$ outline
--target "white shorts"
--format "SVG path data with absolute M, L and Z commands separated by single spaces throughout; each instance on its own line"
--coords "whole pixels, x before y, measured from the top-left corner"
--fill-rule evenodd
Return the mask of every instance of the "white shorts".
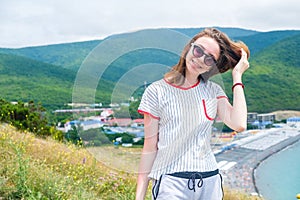
M 222 200 L 223 198 L 222 177 L 216 169 L 217 173 L 211 176 L 201 175 L 204 173 L 190 172 L 186 172 L 180 173 L 170 174 L 162 175 L 159 180 L 154 180 L 152 188 L 152 200 L 169 200 L 167 199 L 175 200 Z

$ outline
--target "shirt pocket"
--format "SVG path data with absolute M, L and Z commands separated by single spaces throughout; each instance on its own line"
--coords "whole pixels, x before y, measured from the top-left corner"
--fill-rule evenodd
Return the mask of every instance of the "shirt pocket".
M 203 113 L 204 111 L 205 116 L 208 120 L 213 121 L 215 119 L 217 111 L 217 99 L 215 98 L 210 98 L 208 99 L 202 99 Z

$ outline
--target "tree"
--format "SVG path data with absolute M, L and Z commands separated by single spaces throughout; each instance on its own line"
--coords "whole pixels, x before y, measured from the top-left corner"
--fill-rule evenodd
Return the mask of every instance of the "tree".
M 127 133 L 124 133 L 122 136 L 122 143 L 133 143 L 133 140 L 134 136 Z
M 132 119 L 136 119 L 143 118 L 143 117 L 142 115 L 138 113 L 138 109 L 140 102 L 141 101 L 134 101 L 130 103 L 129 110 L 130 115 Z
M 68 141 L 73 143 L 74 144 L 80 144 L 81 142 L 81 137 L 80 139 L 79 132 L 82 130 L 79 126 L 79 128 L 75 126 L 72 126 L 72 129 L 70 130 L 66 133 L 65 134 L 65 139 Z
M 85 131 L 81 130 L 79 133 L 80 138 L 86 143 L 84 144 L 96 146 L 100 146 L 104 144 L 111 144 L 111 141 L 109 139 L 101 129 L 97 128 L 93 129 L 90 129 Z
M 48 126 L 48 122 L 45 114 L 45 110 L 40 102 L 37 106 L 33 101 L 30 101 L 26 104 L 20 101 L 16 104 L 13 104 L 2 99 L 0 101 L 0 120 L 3 122 L 8 123 L 14 126 L 18 129 L 24 131 L 28 131 L 33 133 L 39 136 L 48 136 L 51 134 L 50 131 L 50 126 Z
M 126 106 L 122 106 L 118 109 L 114 109 L 114 117 L 117 118 L 130 118 L 129 108 Z

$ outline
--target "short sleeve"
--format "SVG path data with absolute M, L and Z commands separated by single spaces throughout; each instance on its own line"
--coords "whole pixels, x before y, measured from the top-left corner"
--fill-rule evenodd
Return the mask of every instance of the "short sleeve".
M 228 99 L 227 95 L 226 94 L 220 85 L 216 83 L 214 83 L 213 86 L 213 88 L 216 98 L 219 99 L 223 98 Z
M 138 108 L 138 112 L 141 114 L 148 114 L 152 117 L 156 119 L 159 119 L 159 107 L 158 94 L 158 90 L 157 85 L 153 84 L 151 84 L 151 85 L 147 87 L 142 97 L 140 104 Z

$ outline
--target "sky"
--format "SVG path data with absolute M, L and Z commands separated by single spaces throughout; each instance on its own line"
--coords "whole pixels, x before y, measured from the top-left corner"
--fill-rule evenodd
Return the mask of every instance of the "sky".
M 234 27 L 260 31 L 285 30 L 300 30 L 300 0 L 253 0 L 249 1 L 233 0 L 153 0 L 60 0 L 0 0 L 0 47 L 15 48 L 73 42 L 85 41 L 97 39 L 103 39 L 110 35 L 136 31 L 144 29 L 161 28 L 195 28 L 216 26 L 221 27 Z

